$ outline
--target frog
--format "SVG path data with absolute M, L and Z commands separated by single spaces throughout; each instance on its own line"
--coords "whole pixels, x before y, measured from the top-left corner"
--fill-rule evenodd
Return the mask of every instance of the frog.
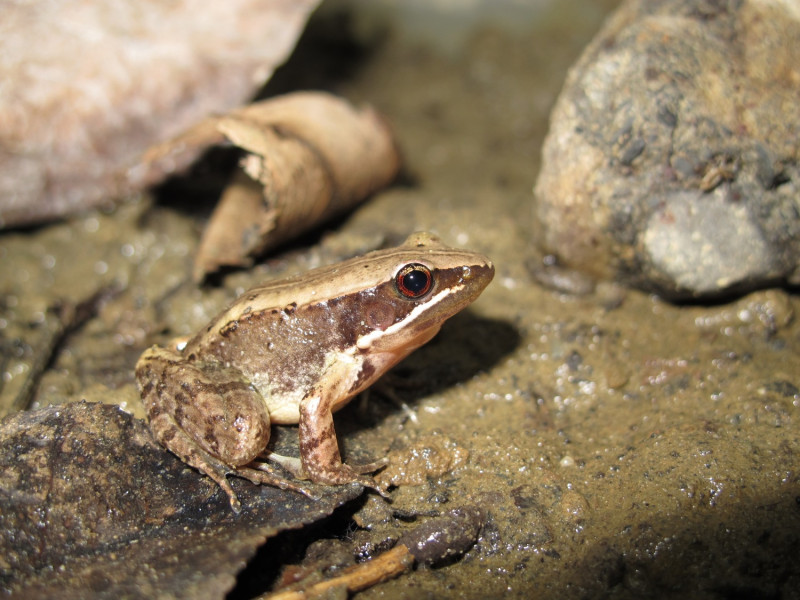
M 242 506 L 227 477 L 236 476 L 258 483 L 315 496 L 301 481 L 325 485 L 359 484 L 386 494 L 370 477 L 385 461 L 353 466 L 342 461 L 332 414 L 377 381 L 382 375 L 437 334 L 445 321 L 475 301 L 495 275 L 492 261 L 478 252 L 450 247 L 433 234 L 418 231 L 396 247 L 377 250 L 290 278 L 266 282 L 245 292 L 194 335 L 144 350 L 134 369 L 150 430 L 157 441 L 184 462 L 212 479 L 227 495 L 232 509 L 238 513 Z M 298 425 L 300 458 L 287 457 L 267 451 L 272 425 Z M 292 480 L 277 471 L 284 470 Z

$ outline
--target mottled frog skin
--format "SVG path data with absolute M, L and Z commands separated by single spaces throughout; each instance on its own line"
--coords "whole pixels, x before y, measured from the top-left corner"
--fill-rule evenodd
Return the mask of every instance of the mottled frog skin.
M 376 469 L 376 464 L 356 467 L 342 463 L 331 414 L 374 382 L 392 366 L 436 335 L 444 321 L 474 301 L 493 278 L 495 268 L 487 258 L 475 252 L 447 247 L 431 234 L 417 233 L 396 248 L 377 251 L 334 265 L 313 270 L 301 276 L 250 289 L 188 341 L 177 341 L 168 347 L 152 347 L 143 353 L 135 369 L 153 435 L 167 449 L 217 482 L 229 497 L 234 511 L 241 506 L 226 477 L 231 473 L 253 481 L 307 493 L 302 486 L 282 478 L 257 459 L 261 457 L 272 458 L 298 478 L 329 485 L 356 482 L 375 488 L 372 478 L 364 475 Z M 300 460 L 266 454 L 271 424 L 299 424 Z

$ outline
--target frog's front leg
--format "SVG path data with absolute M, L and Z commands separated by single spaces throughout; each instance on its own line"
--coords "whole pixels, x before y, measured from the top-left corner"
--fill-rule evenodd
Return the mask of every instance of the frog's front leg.
M 270 419 L 265 403 L 259 394 L 241 378 L 241 374 L 217 364 L 188 362 L 178 351 L 153 346 L 143 354 L 136 365 L 136 374 L 152 433 L 158 442 L 191 466 L 211 477 L 228 495 L 232 508 L 238 512 L 241 504 L 226 478 L 227 474 L 236 474 L 257 483 L 263 483 L 307 493 L 304 489 L 265 472 L 247 467 L 266 447 L 270 434 Z
M 302 469 L 302 474 L 313 482 L 332 485 L 356 482 L 373 489 L 385 496 L 385 491 L 378 487 L 372 479 L 362 475 L 376 470 L 386 463 L 382 461 L 355 467 L 342 463 L 333 421 L 332 409 L 342 398 L 346 398 L 358 377 L 359 364 L 358 360 L 346 355 L 341 355 L 331 362 L 316 385 L 312 387 L 300 403 L 299 410 L 299 439 Z

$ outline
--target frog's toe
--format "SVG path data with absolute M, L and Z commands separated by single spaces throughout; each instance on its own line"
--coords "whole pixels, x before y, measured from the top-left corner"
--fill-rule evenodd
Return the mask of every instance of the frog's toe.
M 307 478 L 303 469 L 301 459 L 294 457 L 281 455 L 270 452 L 262 456 L 263 459 L 269 460 L 279 465 L 288 472 L 298 479 L 307 479 Z M 259 469 L 264 470 L 265 463 L 259 463 Z
M 361 478 L 357 481 L 366 487 L 375 491 L 379 494 L 386 499 L 390 499 L 391 497 L 388 492 L 388 486 L 381 484 L 376 481 L 369 478 Z
M 307 469 L 309 478 L 316 483 L 327 485 L 343 485 L 355 483 L 374 490 L 387 499 L 388 497 L 386 490 L 371 477 L 362 474 L 361 468 L 366 472 L 371 472 L 384 465 L 386 461 L 377 461 L 368 465 L 361 465 L 354 468 L 347 464 L 339 464 L 333 467 L 329 466 L 326 468 Z
M 231 490 L 229 494 L 228 492 L 230 505 L 234 513 L 239 514 L 241 511 L 241 503 L 235 493 Z
M 225 492 L 228 497 L 231 508 L 237 514 L 241 512 L 241 504 L 236 494 L 232 488 L 227 478 L 227 473 L 231 471 L 222 463 L 210 456 L 206 456 L 202 458 L 195 458 L 191 462 L 184 457 L 184 461 L 197 468 L 217 483 L 220 488 Z
M 206 462 L 197 461 L 191 464 L 200 470 L 214 481 L 228 496 L 230 505 L 233 511 L 237 514 L 241 512 L 241 504 L 236 494 L 227 479 L 225 470 L 219 468 L 215 465 L 211 465 Z M 189 462 L 185 458 L 185 462 Z
M 388 465 L 389 463 L 388 459 L 384 457 L 384 458 L 369 463 L 358 465 L 354 465 L 350 464 L 349 466 L 354 472 L 358 474 L 362 474 L 373 473 Z
M 239 467 L 236 471 L 237 475 L 245 478 L 258 485 L 268 485 L 285 490 L 290 490 L 304 495 L 313 500 L 318 500 L 319 496 L 304 486 L 289 481 L 275 474 L 265 470 L 266 466 L 264 463 L 251 463 L 253 467 Z

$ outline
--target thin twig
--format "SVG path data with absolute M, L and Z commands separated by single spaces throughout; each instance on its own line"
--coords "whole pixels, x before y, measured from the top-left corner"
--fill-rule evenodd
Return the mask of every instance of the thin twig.
M 316 597 L 334 588 L 345 587 L 350 593 L 359 591 L 396 577 L 411 568 L 415 560 L 406 546 L 401 544 L 367 562 L 350 567 L 334 578 L 318 582 L 301 590 L 285 591 L 263 597 L 269 600 L 304 600 Z

